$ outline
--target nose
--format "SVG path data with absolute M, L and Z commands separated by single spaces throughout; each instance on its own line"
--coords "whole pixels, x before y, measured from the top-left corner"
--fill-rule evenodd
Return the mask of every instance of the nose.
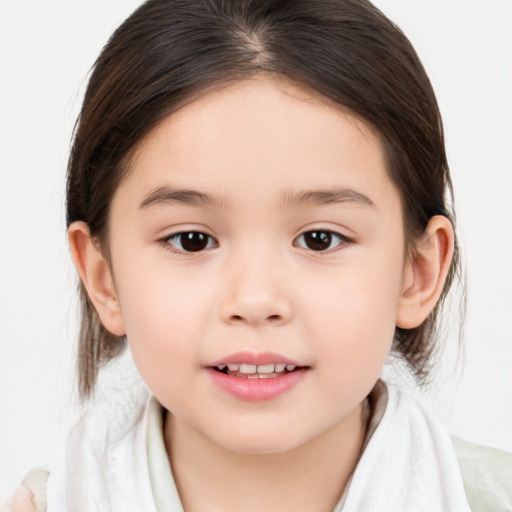
M 232 324 L 245 324 L 253 327 L 266 324 L 279 325 L 287 323 L 292 315 L 292 307 L 289 295 L 286 291 L 285 278 L 282 271 L 273 259 L 267 257 L 252 255 L 252 257 L 243 259 L 239 264 L 228 264 L 231 268 L 225 275 L 225 294 L 221 304 L 220 313 L 223 321 Z

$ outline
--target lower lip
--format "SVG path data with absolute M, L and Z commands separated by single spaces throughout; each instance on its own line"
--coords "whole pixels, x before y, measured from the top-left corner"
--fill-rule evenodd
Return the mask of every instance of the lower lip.
M 248 401 L 262 401 L 271 400 L 280 396 L 289 391 L 302 380 L 306 372 L 306 368 L 296 370 L 277 377 L 263 379 L 257 378 L 245 378 L 237 377 L 225 374 L 208 367 L 208 371 L 216 385 L 229 394 L 241 400 Z

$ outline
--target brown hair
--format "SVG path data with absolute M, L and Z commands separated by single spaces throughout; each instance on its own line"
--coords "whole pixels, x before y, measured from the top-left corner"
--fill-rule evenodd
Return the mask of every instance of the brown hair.
M 211 86 L 266 73 L 286 78 L 349 109 L 369 123 L 378 132 L 386 155 L 389 174 L 401 193 L 407 239 L 410 246 L 421 236 L 430 218 L 438 213 L 455 221 L 447 201 L 453 194 L 445 153 L 442 123 L 432 86 L 413 47 L 403 33 L 367 0 L 148 0 L 115 31 L 95 63 L 78 121 L 68 167 L 67 198 L 67 224 L 79 220 L 87 223 L 93 236 L 106 248 L 110 202 L 126 168 L 126 164 L 137 143 L 161 120 L 180 105 Z M 121 351 L 125 344 L 103 327 L 85 292 L 81 286 L 82 314 L 78 362 L 80 395 L 85 399 L 93 392 L 99 368 Z M 457 246 L 441 300 L 425 322 L 415 330 L 396 329 L 395 347 L 421 379 L 426 374 L 433 347 L 437 313 L 460 265 Z

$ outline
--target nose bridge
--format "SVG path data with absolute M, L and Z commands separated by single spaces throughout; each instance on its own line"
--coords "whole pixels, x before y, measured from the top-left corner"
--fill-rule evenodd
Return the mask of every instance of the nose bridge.
M 252 325 L 263 323 L 285 323 L 291 318 L 291 302 L 286 289 L 282 258 L 277 247 L 273 247 L 268 241 L 260 241 L 259 243 L 247 244 L 233 252 L 225 261 L 226 269 L 225 295 L 222 302 L 221 313 L 224 320 L 233 323 L 246 323 Z

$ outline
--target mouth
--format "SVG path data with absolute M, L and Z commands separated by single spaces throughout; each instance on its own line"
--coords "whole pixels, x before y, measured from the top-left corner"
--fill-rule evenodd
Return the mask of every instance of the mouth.
M 280 362 L 282 363 L 271 363 L 258 365 L 254 364 L 244 363 L 236 364 L 232 363 L 228 364 L 219 364 L 212 367 L 214 370 L 223 374 L 246 379 L 266 379 L 277 378 L 301 369 L 306 368 L 301 366 Z
M 212 363 L 206 367 L 215 384 L 223 391 L 240 400 L 256 402 L 276 399 L 280 396 L 290 391 L 304 379 L 311 367 L 302 365 L 284 356 L 274 353 L 267 352 L 263 353 L 239 352 Z

